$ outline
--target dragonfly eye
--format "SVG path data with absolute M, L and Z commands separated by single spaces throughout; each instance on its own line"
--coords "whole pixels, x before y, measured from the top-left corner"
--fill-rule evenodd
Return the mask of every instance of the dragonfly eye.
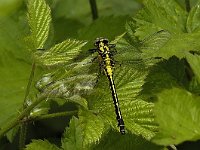
M 109 42 L 108 39 L 103 39 L 103 42 L 106 46 Z

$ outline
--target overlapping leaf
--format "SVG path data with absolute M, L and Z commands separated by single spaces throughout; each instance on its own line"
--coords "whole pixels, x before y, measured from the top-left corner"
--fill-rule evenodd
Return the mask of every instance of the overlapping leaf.
M 134 19 L 136 22 L 137 27 L 134 35 L 138 36 L 140 40 L 145 40 L 143 47 L 142 45 L 142 50 L 145 56 L 151 57 L 162 57 L 168 59 L 174 55 L 180 58 L 186 57 L 186 53 L 189 51 L 200 51 L 200 45 L 197 39 L 200 37 L 199 32 L 193 32 L 193 30 L 197 31 L 199 26 L 197 21 L 199 12 L 199 2 L 192 10 L 187 19 L 187 14 L 176 2 L 172 0 L 168 1 L 163 0 L 159 1 L 153 0 L 148 0 L 144 2 L 145 7 L 137 15 Z M 186 33 L 186 27 L 189 33 Z M 187 21 L 187 26 L 185 25 Z
M 200 44 L 197 39 L 200 37 L 200 35 L 197 31 L 197 33 L 184 33 L 175 35 L 171 35 L 166 31 L 161 31 L 163 32 L 158 32 L 156 33 L 152 36 L 148 37 L 148 41 L 144 42 L 142 47 L 143 55 L 145 58 L 159 57 L 165 58 L 167 59 L 175 55 L 176 56 L 179 58 L 183 58 L 186 57 L 189 51 L 200 51 Z
M 164 148 L 153 143 L 143 139 L 141 136 L 137 136 L 133 134 L 128 134 L 128 133 L 122 136 L 118 135 L 120 134 L 116 132 L 110 132 L 104 137 L 105 138 L 101 140 L 99 144 L 95 145 L 93 149 L 96 150 L 100 150 L 104 149 L 109 150 L 113 150 L 117 149 L 124 150 L 129 150 L 133 149 L 138 150 L 164 150 Z

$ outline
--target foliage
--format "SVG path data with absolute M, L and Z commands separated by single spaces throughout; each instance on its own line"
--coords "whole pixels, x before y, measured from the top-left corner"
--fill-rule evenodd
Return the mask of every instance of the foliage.
M 68 1 L 27 0 L 27 11 L 21 4 L 21 9 L 14 15 L 0 18 L 0 67 L 0 94 L 0 149 L 18 147 L 16 141 L 20 136 L 19 143 L 20 150 L 25 146 L 22 144 L 26 142 L 26 150 L 39 149 L 43 150 L 50 149 L 54 150 L 65 149 L 148 149 L 157 150 L 166 149 L 170 146 L 175 149 L 175 144 L 178 148 L 182 143 L 189 141 L 196 141 L 200 139 L 199 125 L 200 121 L 200 108 L 199 104 L 200 84 L 200 57 L 200 45 L 198 40 L 200 36 L 200 25 L 199 21 L 200 11 L 200 1 L 196 2 L 188 13 L 176 0 L 147 0 L 143 2 L 143 6 L 138 2 L 127 0 L 123 3 L 114 1 L 102 1 L 97 3 L 100 18 L 91 22 L 88 1 L 77 0 L 72 3 Z M 109 38 L 112 44 L 116 44 L 114 75 L 114 79 L 127 135 L 120 135 L 117 123 L 108 81 L 96 59 L 97 54 L 90 54 L 88 50 L 93 48 L 92 44 L 94 39 L 101 36 Z M 38 129 L 37 125 L 42 126 L 44 131 L 34 132 Z M 140 8 L 140 10 L 134 15 L 130 12 Z M 27 135 L 24 129 L 28 128 Z

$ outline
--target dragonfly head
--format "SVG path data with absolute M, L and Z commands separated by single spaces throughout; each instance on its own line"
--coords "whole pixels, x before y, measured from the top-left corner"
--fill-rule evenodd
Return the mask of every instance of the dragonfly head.
M 104 45 L 108 45 L 109 43 L 108 39 L 101 37 L 100 38 L 96 38 L 94 45 L 97 47 L 100 47 L 100 43 L 102 43 Z

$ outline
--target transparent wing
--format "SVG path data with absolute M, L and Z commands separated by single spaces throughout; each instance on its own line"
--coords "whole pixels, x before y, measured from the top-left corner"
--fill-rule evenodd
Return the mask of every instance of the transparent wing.
M 154 65 L 158 62 L 164 59 L 160 58 L 161 57 L 153 57 L 152 53 L 156 54 L 156 50 L 157 50 L 164 46 L 166 42 L 170 39 L 171 35 L 168 31 L 162 30 L 160 31 L 159 31 L 150 36 L 149 36 L 139 43 L 130 42 L 125 38 L 121 38 L 118 42 L 116 46 L 116 51 L 117 51 L 114 57 L 115 61 L 121 65 L 130 65 L 134 68 L 138 69 L 142 69 L 147 68 Z
M 76 95 L 80 96 L 84 94 L 86 94 L 92 90 L 95 85 L 97 78 L 97 72 L 90 69 L 90 67 L 95 68 L 91 66 L 93 65 L 91 62 L 92 57 L 88 57 L 83 60 L 79 62 L 73 63 L 65 66 L 61 69 L 56 70 L 53 72 L 46 74 L 37 82 L 36 86 L 38 90 L 43 92 L 47 92 L 49 93 L 49 97 L 57 97 L 67 99 L 69 99 Z

